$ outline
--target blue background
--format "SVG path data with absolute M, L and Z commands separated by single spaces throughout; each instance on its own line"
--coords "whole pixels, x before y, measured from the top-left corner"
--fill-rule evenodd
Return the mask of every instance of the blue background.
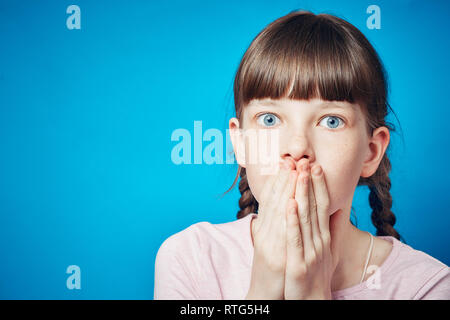
M 239 195 L 237 187 L 223 198 L 218 197 L 233 183 L 238 165 L 175 165 L 171 160 L 171 150 L 178 143 L 171 141 L 171 133 L 178 128 L 186 128 L 193 134 L 194 120 L 202 121 L 203 132 L 216 127 L 225 134 L 229 118 L 234 116 L 232 82 L 240 60 L 251 41 L 267 24 L 297 8 L 334 14 L 347 19 L 366 35 L 379 53 L 387 69 L 391 87 L 391 104 L 400 121 L 401 129 L 393 116 L 388 117 L 399 130 L 391 139 L 393 213 L 398 217 L 396 227 L 411 246 L 449 264 L 450 219 L 448 189 L 449 134 L 445 121 L 449 119 L 449 28 L 450 5 L 448 1 L 162 1 L 10 1 L 0 0 L 0 299 L 153 299 L 154 261 L 158 248 L 167 237 L 197 222 L 223 223 L 236 220 Z M 360 229 L 375 232 L 370 220 L 367 187 L 359 187 L 355 194 L 354 205 Z M 81 7 L 81 31 L 66 28 L 67 7 L 72 4 Z M 366 7 L 376 3 L 381 9 L 381 30 L 368 30 Z M 81 290 L 68 290 L 66 268 L 73 264 L 81 267 Z

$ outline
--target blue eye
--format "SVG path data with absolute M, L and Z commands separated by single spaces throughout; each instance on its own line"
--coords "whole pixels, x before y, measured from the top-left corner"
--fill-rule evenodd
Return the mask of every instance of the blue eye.
M 329 119 L 326 121 L 327 127 L 331 129 L 335 129 L 339 126 L 339 122 L 345 123 L 344 122 L 341 118 L 334 116 L 328 116 L 324 118 L 320 121 L 321 124 L 324 120 Z
M 264 113 L 266 114 L 262 114 L 259 116 L 257 118 L 258 124 L 261 118 L 263 122 L 263 124 L 261 125 L 268 127 L 274 126 L 276 124 L 277 120 L 281 120 L 278 117 L 273 114 L 269 113 Z

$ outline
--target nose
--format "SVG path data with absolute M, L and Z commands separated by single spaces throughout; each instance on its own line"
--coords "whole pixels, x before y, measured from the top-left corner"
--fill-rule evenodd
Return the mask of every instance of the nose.
M 314 161 L 314 154 L 312 148 L 308 139 L 304 137 L 297 136 L 293 136 L 284 147 L 286 149 L 282 150 L 281 155 L 282 161 L 288 164 L 292 170 L 296 170 L 300 173 L 300 168 L 304 163 L 308 163 L 311 165 Z

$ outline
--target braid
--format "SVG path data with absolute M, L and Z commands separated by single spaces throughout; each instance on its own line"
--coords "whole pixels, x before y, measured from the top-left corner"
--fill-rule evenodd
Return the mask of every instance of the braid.
M 399 240 L 401 236 L 393 227 L 396 222 L 396 218 L 394 214 L 391 210 L 392 204 L 392 197 L 390 193 L 391 181 L 388 174 L 391 168 L 391 164 L 386 154 L 376 173 L 370 178 L 371 182 L 369 185 L 370 192 L 369 197 L 369 203 L 372 210 L 371 216 L 372 222 L 376 228 L 376 236 L 392 236 Z
M 258 209 L 258 202 L 254 197 L 250 189 L 247 178 L 245 168 L 240 167 L 240 175 L 241 179 L 239 183 L 239 190 L 241 194 L 239 201 L 239 205 L 240 209 L 237 214 L 237 220 L 244 217 L 251 213 L 256 213 Z

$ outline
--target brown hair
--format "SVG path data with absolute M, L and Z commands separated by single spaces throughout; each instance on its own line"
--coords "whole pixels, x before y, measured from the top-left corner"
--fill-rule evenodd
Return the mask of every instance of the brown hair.
M 387 76 L 381 61 L 375 50 L 363 34 L 355 27 L 343 19 L 327 14 L 314 14 L 308 11 L 293 11 L 271 23 L 258 34 L 245 53 L 238 68 L 234 82 L 234 98 L 236 118 L 241 122 L 243 108 L 253 99 L 279 99 L 283 98 L 305 100 L 316 98 L 332 101 L 346 101 L 359 104 L 366 119 L 367 133 L 371 136 L 374 129 L 384 125 L 391 131 L 395 131 L 394 127 L 385 120 L 389 106 L 387 99 Z M 377 236 L 392 236 L 400 240 L 400 235 L 393 227 L 396 221 L 395 214 L 391 211 L 392 199 L 390 192 L 391 182 L 389 176 L 391 165 L 386 152 L 375 174 L 368 178 L 359 177 L 358 186 L 366 185 L 370 188 L 369 203 L 372 209 L 372 221 L 375 227 Z M 225 193 L 231 190 L 240 175 L 239 189 L 240 193 L 238 219 L 258 211 L 258 204 L 249 187 L 245 168 L 239 166 L 236 177 L 232 185 Z

